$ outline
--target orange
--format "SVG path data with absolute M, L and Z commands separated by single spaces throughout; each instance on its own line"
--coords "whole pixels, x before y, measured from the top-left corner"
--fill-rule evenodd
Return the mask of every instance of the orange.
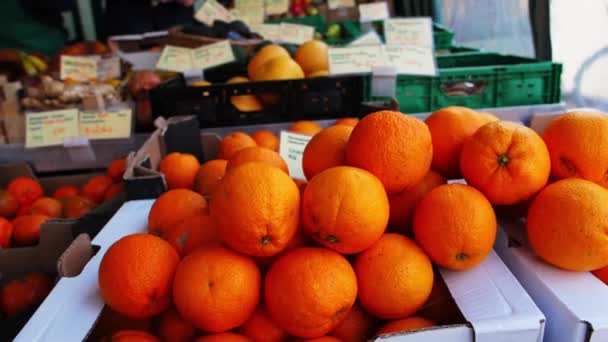
M 434 326 L 437 324 L 433 321 L 422 317 L 414 316 L 413 316 L 399 320 L 392 321 L 384 325 L 376 334 L 377 335 L 410 331 Z
M 234 333 L 228 332 L 226 333 L 212 334 L 200 337 L 193 342 L 254 342 L 253 340 L 245 336 Z
M 318 133 L 322 130 L 322 127 L 320 126 L 316 123 L 312 121 L 304 120 L 300 120 L 302 121 L 297 121 L 292 124 L 288 129 L 288 131 L 295 133 L 297 133 L 307 135 L 314 135 Z
M 324 336 L 320 337 L 311 339 L 304 340 L 302 341 L 313 342 L 342 342 L 342 340 L 338 338 L 331 336 Z
M 48 276 L 42 273 L 33 272 L 12 280 L 5 284 L 0 290 L 0 309 L 5 316 L 12 317 L 16 316 L 41 303 L 50 292 L 53 286 L 53 280 Z
M 309 40 L 298 47 L 294 56 L 295 61 L 298 63 L 306 75 L 308 75 L 316 72 L 329 70 L 328 59 L 328 45 L 320 40 Z
M 264 306 L 259 306 L 253 314 L 240 328 L 241 333 L 255 341 L 264 342 L 281 342 L 289 340 L 289 335 L 272 321 L 267 312 Z
M 329 76 L 329 70 L 319 70 L 314 72 L 313 72 L 306 75 L 307 78 L 326 77 Z
M 320 173 L 311 180 L 304 191 L 302 198 L 302 220 L 304 231 L 313 237 L 315 241 L 342 254 L 349 254 L 358 253 L 368 248 L 381 237 L 386 228 L 389 216 L 389 204 L 387 196 L 380 181 L 370 173 L 365 170 L 344 166 L 327 169 Z
M 608 266 L 605 267 L 594 271 L 593 272 L 593 273 L 595 276 L 606 284 L 608 285 Z
M 103 341 L 113 334 L 122 330 L 137 330 L 146 332 L 151 330 L 150 329 L 152 325 L 150 318 L 142 319 L 133 319 L 119 313 L 106 306 L 105 305 L 94 327 L 89 336 L 87 336 L 87 340 L 92 341 Z
M 336 166 L 341 166 L 346 164 L 346 157 L 345 155 L 347 143 L 353 128 L 348 126 L 340 125 L 335 125 L 322 130 L 312 138 L 306 146 L 303 155 L 302 164 L 304 173 L 307 179 L 311 179 L 317 174 L 326 169 Z
M 35 180 L 31 178 L 27 177 L 18 177 L 11 181 L 8 185 L 8 192 L 12 194 L 15 199 L 16 199 L 20 206 L 29 205 L 39 198 L 43 196 L 43 192 L 42 188 L 39 183 Z
M 194 327 L 188 322 L 184 320 L 174 308 L 171 308 L 159 316 L 157 328 L 157 334 L 164 342 L 190 342 L 194 337 L 196 332 Z
M 244 148 L 257 146 L 256 142 L 248 135 L 242 132 L 234 132 L 230 134 L 225 136 L 222 140 L 218 146 L 217 157 L 219 159 L 224 159 L 229 160 L 235 153 Z
M 396 231 L 405 233 L 407 235 L 411 235 L 414 215 L 416 208 L 422 199 L 433 189 L 447 182 L 441 175 L 433 171 L 429 171 L 423 178 L 423 179 L 414 185 L 405 189 L 399 193 L 388 196 L 390 207 L 389 225 Z
M 79 218 L 85 215 L 97 205 L 87 198 L 79 196 L 69 196 L 67 197 L 62 197 L 60 201 L 61 201 L 63 210 L 63 218 Z
M 345 118 L 341 118 L 337 120 L 334 124 L 335 125 L 344 125 L 354 127 L 358 124 L 359 120 L 358 118 L 351 117 L 347 117 Z
M 250 162 L 262 162 L 280 169 L 289 175 L 288 166 L 280 155 L 276 152 L 267 148 L 257 147 L 249 147 L 236 152 L 229 160 L 226 167 L 226 172 L 227 172 L 243 164 Z
M 201 87 L 210 86 L 211 84 L 211 83 L 205 80 L 199 80 L 191 83 L 190 86 L 195 87 Z
M 529 207 L 527 219 L 527 234 L 532 247 L 538 256 L 550 264 L 567 270 L 578 271 L 592 271 L 608 266 L 608 207 L 604 204 L 608 203 L 608 191 L 595 183 L 580 179 L 572 178 L 559 181 L 548 186 L 538 194 Z
M 278 57 L 284 56 L 289 57 L 290 55 L 286 49 L 279 45 L 270 44 L 266 46 L 259 50 L 251 60 L 248 65 L 248 72 L 249 78 L 254 79 L 254 73 L 266 62 L 271 59 Z
M 31 209 L 32 204 L 26 204 L 28 205 L 24 205 L 20 206 L 17 212 L 16 217 L 24 216 L 25 215 L 29 215 L 30 207 Z
M 193 191 L 185 189 L 175 189 L 167 192 L 162 195 L 156 200 L 151 209 L 148 218 L 148 228 L 149 232 L 156 234 L 160 236 L 165 236 L 168 232 L 176 227 L 183 220 L 195 215 L 208 212 L 207 201 L 201 195 Z
M 196 327 L 211 332 L 224 332 L 236 328 L 245 322 L 255 310 L 260 300 L 261 286 L 261 274 L 254 261 L 247 257 L 223 247 L 216 246 L 197 250 L 184 258 L 178 266 L 173 285 L 173 298 L 175 306 L 182 316 Z
M 430 131 L 432 137 L 433 153 L 432 168 L 447 178 L 458 178 L 460 175 L 460 156 L 463 144 L 466 139 L 474 134 L 480 127 L 489 122 L 499 120 L 490 114 L 482 114 L 465 107 L 451 106 L 440 109 L 431 114 L 425 121 Z
M 142 331 L 136 330 L 122 330 L 113 334 L 109 339 L 110 342 L 161 342 L 158 338 L 148 333 Z
M 447 184 L 435 188 L 421 201 L 416 210 L 414 220 L 414 236 L 433 262 L 448 269 L 457 270 L 466 270 L 482 262 L 492 250 L 496 235 L 496 217 L 491 204 L 480 192 L 469 186 L 461 184 Z
M 355 127 L 348 142 L 346 152 L 346 158 L 349 165 L 365 169 L 378 177 L 389 194 L 397 193 L 408 187 L 413 185 L 420 181 L 429 170 L 432 158 L 432 149 L 431 136 L 427 126 L 421 120 L 393 111 L 381 111 L 366 116 Z
M 104 197 L 105 192 L 113 183 L 112 179 L 107 176 L 103 175 L 104 176 L 95 176 L 90 179 L 83 187 L 81 191 L 81 195 L 86 198 L 98 204 L 102 202 Z
M 109 187 L 108 188 L 105 192 L 104 195 L 103 202 L 106 202 L 110 200 L 119 195 L 125 191 L 125 182 L 118 182 L 120 183 L 115 183 Z
M 12 218 L 16 214 L 19 207 L 19 204 L 14 196 L 9 192 L 5 190 L 0 190 L 0 217 L 8 218 Z
M 263 109 L 262 103 L 260 101 L 255 95 L 241 95 L 237 96 L 231 96 L 230 101 L 235 108 L 242 112 L 246 112 L 259 111 Z M 230 79 L 226 81 L 226 84 L 230 84 L 243 83 L 250 82 L 249 78 L 237 76 Z
M 28 215 L 21 216 L 13 220 L 12 224 L 14 228 L 13 233 L 13 239 L 16 244 L 20 246 L 28 246 L 35 245 L 38 243 L 40 236 L 40 231 L 42 224 L 46 222 L 49 218 L 48 216 L 39 214 L 34 214 Z
M 549 177 L 551 165 L 548 150 L 541 137 L 531 129 L 522 125 L 505 121 L 494 121 L 483 126 L 476 131 L 474 135 L 467 139 L 462 148 L 460 164 L 462 173 L 467 183 L 481 191 L 493 204 L 510 205 L 529 199 L 546 185 Z
M 305 76 L 304 72 L 300 66 L 289 56 L 280 56 L 268 60 L 261 65 L 251 76 L 251 79 L 255 81 L 291 80 L 294 79 L 303 79 Z
M 160 172 L 164 174 L 169 189 L 175 189 L 180 188 L 191 189 L 193 188 L 197 173 L 199 169 L 200 165 L 195 156 L 185 153 L 173 152 L 163 158 L 160 163 Z
M 169 308 L 172 282 L 175 271 L 179 262 L 179 256 L 167 242 L 153 235 L 141 233 L 126 236 L 112 244 L 103 257 L 99 269 L 98 276 L 100 293 L 106 304 L 116 311 L 133 318 L 147 318 L 158 314 Z
M 222 159 L 217 159 L 213 160 L 210 160 L 202 164 L 199 169 L 197 173 L 196 178 L 194 189 L 200 194 L 204 196 L 211 196 L 219 184 L 219 183 L 224 176 L 226 169 L 227 161 Z
M 351 309 L 344 320 L 330 333 L 330 335 L 336 337 L 345 342 L 364 342 L 369 340 L 372 336 L 376 329 L 377 324 L 377 320 L 362 309 L 359 305 L 355 304 Z
M 563 115 L 550 122 L 543 132 L 542 136 L 548 148 L 551 160 L 551 177 L 558 180 L 571 177 L 582 178 L 599 184 L 608 189 L 608 178 L 606 174 L 608 167 L 608 123 L 608 117 L 604 113 L 575 112 Z
M 199 247 L 219 242 L 216 230 L 213 225 L 209 215 L 200 213 L 183 220 L 167 233 L 166 239 L 175 249 L 181 257 L 186 256 Z
M 295 233 L 299 220 L 300 196 L 298 188 L 291 178 L 284 172 L 277 168 L 261 162 L 254 162 L 241 165 L 228 172 L 220 184 L 210 205 L 211 216 L 223 243 L 240 252 L 254 256 L 271 256 L 284 249 Z
M 433 284 L 433 269 L 430 261 L 424 252 L 415 242 L 408 238 L 397 234 L 385 234 L 382 238 L 356 258 L 354 266 L 358 282 L 358 297 L 360 305 L 371 314 L 384 319 L 399 319 L 412 315 L 422 307 L 429 297 Z
M 280 140 L 275 134 L 270 131 L 266 130 L 255 131 L 251 136 L 255 141 L 259 147 L 264 147 L 270 149 L 274 151 L 279 151 Z
M 447 286 L 441 277 L 435 277 L 434 284 L 429 298 L 423 307 L 415 314 L 429 319 L 439 324 L 453 324 L 456 322 L 463 322 L 464 319 Z
M 79 189 L 73 186 L 64 186 L 60 187 L 56 190 L 55 191 L 52 196 L 53 198 L 60 199 L 66 197 L 75 196 L 79 195 Z
M 56 199 L 49 197 L 42 197 L 35 201 L 30 208 L 30 214 L 39 214 L 48 216 L 52 218 L 62 218 L 62 205 L 60 201 Z
M 14 228 L 11 222 L 4 218 L 0 217 L 0 248 L 3 249 L 9 248 L 11 245 L 11 240 Z
M 116 159 L 111 162 L 108 167 L 106 172 L 107 176 L 111 178 L 115 183 L 123 180 L 123 176 L 126 170 L 126 160 L 127 159 L 124 158 L 120 159 Z
M 268 257 L 257 257 L 255 260 L 258 265 L 263 272 L 267 270 L 276 260 L 286 253 L 294 249 L 301 247 L 308 246 L 312 244 L 312 240 L 304 233 L 300 225 L 297 229 L 295 234 L 282 251 L 272 256 Z
M 267 309 L 275 323 L 292 335 L 304 338 L 320 337 L 328 333 L 333 329 L 345 318 L 355 301 L 357 293 L 357 280 L 354 272 L 348 261 L 340 255 L 327 249 L 306 247 L 293 250 L 280 257 L 272 266 L 265 277 L 264 291 Z

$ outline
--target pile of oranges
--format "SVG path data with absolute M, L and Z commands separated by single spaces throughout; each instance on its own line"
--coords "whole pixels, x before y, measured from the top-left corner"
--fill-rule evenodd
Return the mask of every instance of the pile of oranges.
M 159 341 L 234 341 L 364 341 L 376 335 L 417 329 L 453 322 L 443 318 L 450 308 L 428 306 L 450 294 L 437 276 L 434 265 L 462 272 L 482 263 L 493 248 L 497 227 L 495 207 L 528 206 L 528 235 L 537 254 L 549 263 L 570 270 L 589 271 L 608 266 L 607 211 L 601 200 L 608 197 L 603 185 L 608 164 L 608 117 L 585 113 L 566 114 L 552 122 L 542 136 L 522 125 L 498 120 L 495 116 L 460 107 L 449 107 L 433 113 L 425 122 L 398 112 L 380 111 L 359 120 L 349 118 L 322 130 L 310 122 L 298 122 L 289 129 L 314 135 L 304 151 L 303 166 L 307 181 L 291 179 L 285 161 L 276 153 L 277 139 L 269 132 L 250 135 L 238 132 L 225 136 L 218 148 L 217 158 L 200 165 L 192 155 L 170 153 L 160 164 L 170 190 L 157 199 L 148 216 L 149 233 L 126 236 L 112 245 L 104 256 L 99 269 L 100 293 L 111 310 L 132 320 L 157 320 L 153 330 L 121 325 L 121 331 L 106 331 L 120 341 Z

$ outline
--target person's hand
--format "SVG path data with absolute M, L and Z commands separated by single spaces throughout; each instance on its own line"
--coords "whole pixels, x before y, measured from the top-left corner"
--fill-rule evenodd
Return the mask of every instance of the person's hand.
M 186 7 L 191 7 L 193 5 L 194 1 L 195 0 L 178 0 L 176 1 Z

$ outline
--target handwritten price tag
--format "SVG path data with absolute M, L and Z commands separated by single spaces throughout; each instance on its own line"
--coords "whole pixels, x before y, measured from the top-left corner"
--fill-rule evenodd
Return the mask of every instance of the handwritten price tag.
M 356 5 L 354 0 L 328 0 L 328 5 L 329 9 L 333 9 L 349 7 L 355 7 L 355 5 Z
M 367 73 L 371 72 L 373 66 L 386 64 L 386 60 L 381 46 L 357 46 L 353 47 L 330 48 L 328 52 L 329 62 L 329 70 L 331 75 L 358 73 Z
M 282 40 L 282 34 L 281 25 L 275 24 L 257 24 L 255 25 L 251 25 L 250 27 L 252 31 L 257 33 L 262 36 L 265 40 L 269 40 L 274 42 Z
M 69 109 L 67 110 L 61 110 L 26 114 L 26 148 L 32 148 L 48 146 L 62 145 L 66 137 L 78 136 L 78 109 Z
M 289 0 L 265 0 L 265 4 L 266 14 L 269 15 L 278 15 L 283 14 L 287 12 L 289 8 Z
M 359 8 L 360 22 L 370 22 L 374 21 L 383 20 L 389 18 L 390 16 L 387 3 L 385 2 L 375 2 L 373 3 L 359 4 Z
M 437 71 L 433 49 L 430 47 L 406 46 L 401 45 L 397 46 L 385 46 L 385 53 L 388 65 L 396 66 L 398 74 L 430 76 L 437 76 Z
M 97 79 L 98 75 L 98 62 L 96 59 L 85 57 L 81 57 L 62 55 L 60 63 L 60 76 L 61 80 L 69 79 L 79 81 L 88 81 Z
M 238 19 L 242 21 L 248 25 L 257 24 L 263 24 L 265 15 L 264 10 L 264 5 L 258 6 L 237 7 L 231 10 L 231 13 Z
M 283 131 L 280 133 L 280 147 L 279 149 L 281 157 L 285 160 L 288 166 L 290 176 L 295 179 L 300 179 L 305 180 L 306 178 L 303 171 L 302 162 L 304 149 L 308 143 L 312 138 L 312 136 L 299 134 Z
M 195 14 L 195 19 L 199 21 L 208 25 L 212 25 L 215 20 L 221 20 L 225 22 L 231 22 L 235 20 L 234 15 L 229 11 L 221 4 L 215 0 L 206 0 L 199 10 Z
M 433 35 L 432 22 L 430 18 L 397 18 L 385 20 L 384 25 L 385 36 L 387 45 L 403 45 L 427 47 L 433 48 Z
M 192 50 L 192 69 L 205 69 L 224 64 L 234 61 L 235 59 L 231 46 L 228 40 L 223 41 L 203 46 L 199 48 Z
M 281 39 L 284 43 L 297 44 L 301 44 L 314 38 L 314 33 L 315 29 L 311 26 L 295 24 L 285 23 L 281 23 Z
M 192 60 L 191 49 L 167 45 L 163 50 L 156 67 L 160 70 L 179 72 L 184 72 L 184 71 L 192 69 Z
M 259 7 L 264 8 L 265 1 L 263 0 L 235 0 L 234 5 L 235 8 L 248 7 Z
M 131 136 L 132 118 L 132 113 L 131 109 L 120 109 L 122 110 L 106 111 L 98 113 L 90 112 L 80 112 L 80 136 L 86 137 L 90 140 L 101 139 L 114 139 L 127 138 Z

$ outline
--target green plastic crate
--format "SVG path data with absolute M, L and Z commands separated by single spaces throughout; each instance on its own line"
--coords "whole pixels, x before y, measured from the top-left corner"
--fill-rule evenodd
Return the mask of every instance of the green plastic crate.
M 480 49 L 470 47 L 460 46 L 452 46 L 447 49 L 445 49 L 435 50 L 435 55 L 438 56 L 454 55 L 467 54 L 477 54 L 481 52 Z
M 453 42 L 454 32 L 448 28 L 440 24 L 434 23 L 433 26 L 434 46 L 435 50 L 451 49 Z
M 430 112 L 448 106 L 465 106 L 471 108 L 481 108 L 558 103 L 561 99 L 561 79 L 562 65 L 549 61 L 541 61 L 528 58 L 504 55 L 493 53 L 479 53 L 475 54 L 446 55 L 437 57 L 439 72 L 439 77 L 427 77 L 399 75 L 396 81 L 396 98 L 400 103 L 401 112 L 408 113 Z M 367 82 L 365 92 L 371 95 L 370 82 Z M 373 100 L 387 100 L 384 98 L 367 96 Z
M 314 27 L 316 32 L 323 33 L 326 31 L 329 25 L 333 24 L 326 21 L 324 17 L 320 15 L 314 15 L 316 16 L 311 16 L 288 18 L 279 18 L 267 20 L 267 23 L 278 24 L 283 22 L 310 26 Z M 357 38 L 361 35 L 361 30 L 358 22 L 354 21 L 343 21 L 338 23 L 341 27 L 342 36 L 339 38 L 335 38 L 323 39 L 327 44 L 335 46 L 341 46 L 346 45 Z

